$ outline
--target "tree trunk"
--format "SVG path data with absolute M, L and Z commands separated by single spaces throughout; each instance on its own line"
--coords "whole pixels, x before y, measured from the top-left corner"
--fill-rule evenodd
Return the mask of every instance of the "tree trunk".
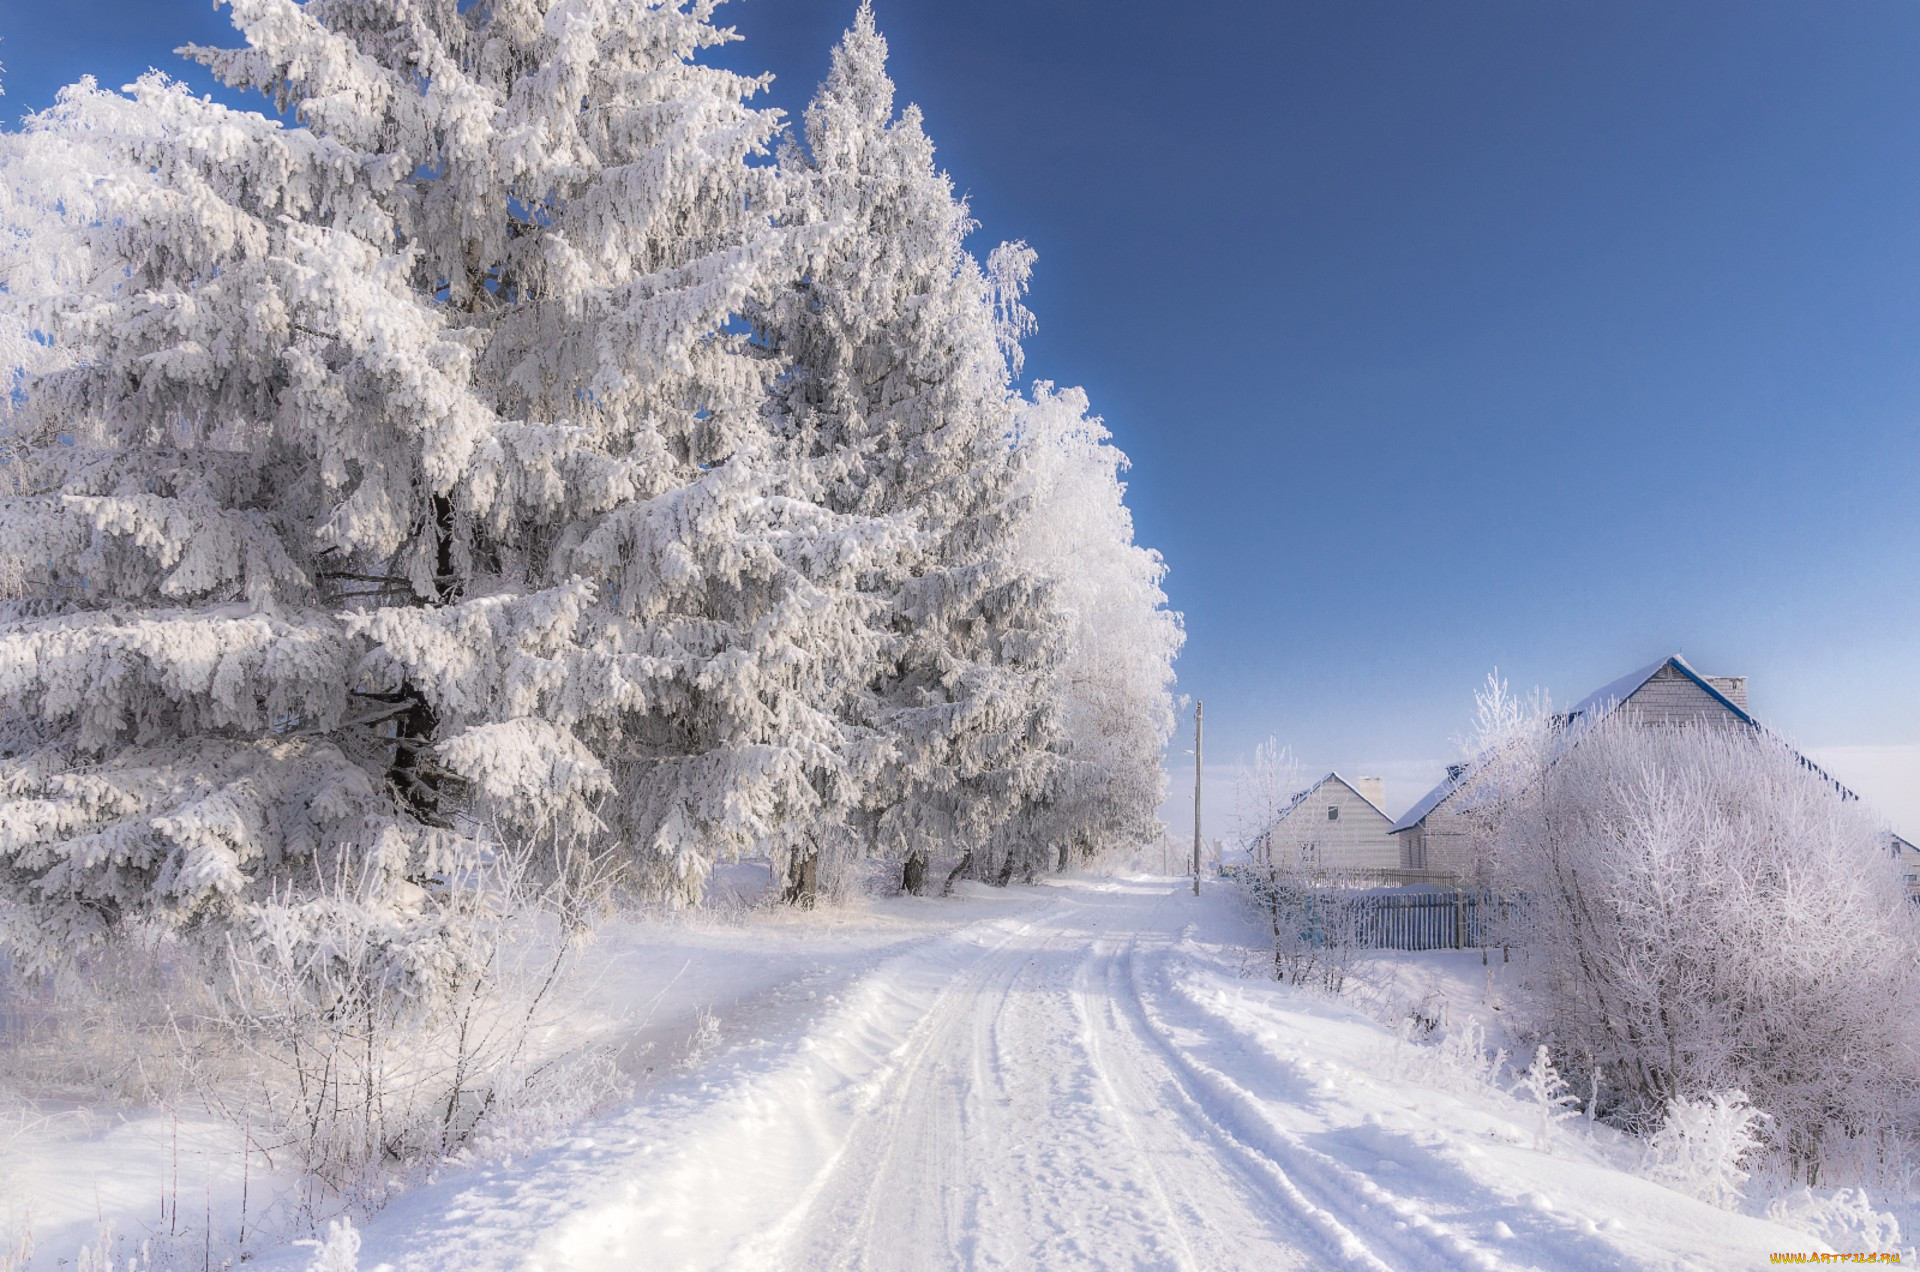
M 431 825 L 443 825 L 439 807 L 440 771 L 424 754 L 434 743 L 438 717 L 415 684 L 404 681 L 395 697 L 413 704 L 396 719 L 392 758 L 387 777 L 404 805 L 418 820 Z M 434 495 L 431 502 L 435 540 L 435 603 L 444 606 L 457 600 L 462 591 L 453 561 L 454 532 L 454 508 L 447 495 Z
M 1003 860 L 1002 867 L 994 881 L 994 886 L 1001 887 L 1006 887 L 1011 881 L 1015 865 L 1015 854 L 1010 848 Z
M 951 895 L 955 882 L 965 873 L 971 870 L 974 859 L 972 849 L 967 849 L 960 861 L 947 876 L 942 892 L 942 896 Z
M 420 821 L 432 825 L 439 825 L 439 773 L 423 752 L 432 745 L 438 717 L 410 682 L 402 685 L 401 693 L 414 699 L 412 705 L 397 718 L 393 743 L 393 756 L 387 776 L 404 806 Z
M 916 851 L 906 859 L 903 868 L 903 889 L 908 895 L 923 896 L 928 862 L 925 853 Z
M 1058 845 L 1057 852 L 1056 873 L 1065 872 L 1069 865 L 1070 849 L 1070 841 L 1063 840 Z
M 818 856 L 816 852 L 802 856 L 796 855 L 790 860 L 788 880 L 783 897 L 787 903 L 805 909 L 814 908 L 817 895 Z

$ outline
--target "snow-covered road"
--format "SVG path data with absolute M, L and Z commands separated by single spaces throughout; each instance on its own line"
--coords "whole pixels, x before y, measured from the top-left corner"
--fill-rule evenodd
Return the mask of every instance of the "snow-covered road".
M 878 1075 L 833 1162 L 790 1218 L 754 1243 L 757 1263 L 798 1268 L 930 1269 L 954 1267 L 1243 1267 L 1257 1251 L 1264 1267 L 1298 1266 L 1294 1249 L 1315 1244 L 1301 1210 L 1276 1193 L 1276 1183 L 1185 1096 L 1148 1019 L 1137 980 L 1139 954 L 1166 949 L 1186 917 L 1166 883 L 1070 890 L 1026 923 L 1006 927 L 938 993 L 895 1062 Z
M 988 917 L 886 950 L 798 1014 L 744 1015 L 726 1052 L 574 1140 L 511 1167 L 448 1176 L 371 1220 L 360 1266 L 404 1269 L 1273 1268 L 1330 1264 L 1377 1269 L 1758 1266 L 1770 1251 L 1820 1249 L 1807 1235 L 1713 1209 L 1619 1169 L 1589 1134 L 1542 1147 L 1513 1096 L 1447 1079 L 1429 1055 L 1346 1005 L 1235 976 L 1230 960 L 1238 917 L 1217 894 L 1195 900 L 1179 879 L 1074 880 L 1009 894 Z

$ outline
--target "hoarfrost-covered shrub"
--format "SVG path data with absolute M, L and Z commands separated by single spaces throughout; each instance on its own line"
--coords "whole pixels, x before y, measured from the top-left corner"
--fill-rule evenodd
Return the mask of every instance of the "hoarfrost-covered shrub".
M 298 1243 L 314 1250 L 314 1255 L 307 1265 L 306 1272 L 358 1272 L 358 1258 L 362 1238 L 349 1217 L 329 1220 L 326 1236 L 318 1240 L 309 1239 Z
M 1488 1049 L 1485 1030 L 1478 1019 L 1470 1016 L 1450 1028 L 1434 1049 L 1441 1071 L 1455 1075 L 1467 1090 L 1476 1090 L 1495 1083 L 1506 1068 L 1507 1053 L 1504 1048 Z
M 291 939 L 276 907 L 263 907 L 249 932 L 230 936 L 223 968 L 217 969 L 217 1036 L 237 1044 L 241 1065 L 207 1065 L 202 1084 L 262 1148 L 287 1154 L 302 1170 L 306 1213 L 317 1216 L 337 1200 L 376 1205 L 384 1201 L 393 1176 L 451 1155 L 495 1156 L 521 1150 L 623 1094 L 626 1086 L 593 1039 L 567 1035 L 572 970 L 584 932 L 549 917 L 569 907 L 530 895 L 526 857 L 501 854 L 472 871 L 456 905 L 436 919 L 435 939 L 408 942 L 405 956 L 429 965 L 414 976 L 387 976 L 389 931 L 349 904 L 339 904 L 323 925 L 325 943 Z M 422 979 L 435 985 L 430 995 L 414 991 Z
M 1769 1201 L 1764 1209 L 1768 1220 L 1811 1234 L 1840 1251 L 1902 1254 L 1907 1262 L 1914 1258 L 1912 1250 L 1904 1247 L 1900 1223 L 1894 1215 L 1875 1209 L 1868 1191 L 1862 1187 L 1821 1190 L 1802 1186 Z
M 1749 1164 L 1765 1143 L 1762 1129 L 1768 1117 L 1750 1104 L 1744 1091 L 1712 1092 L 1700 1099 L 1676 1098 L 1669 1103 L 1663 1123 L 1647 1142 L 1646 1177 L 1666 1184 L 1716 1206 L 1732 1210 L 1743 1197 Z
M 1673 1104 L 1740 1089 L 1764 1113 L 1767 1144 L 1810 1180 L 1818 1175 L 1825 1145 L 1912 1128 L 1920 1068 L 1920 932 L 1882 835 L 1861 809 L 1778 740 L 1744 724 L 1655 726 L 1616 716 L 1586 730 L 1558 730 L 1519 750 L 1529 762 L 1510 771 L 1490 821 L 1487 860 L 1500 890 L 1515 899 L 1516 938 L 1530 946 L 1521 968 L 1521 1002 L 1533 1025 L 1583 1077 L 1596 1065 L 1606 1074 L 1599 1110 L 1617 1124 L 1650 1133 Z
M 1514 1083 L 1512 1089 L 1532 1105 L 1537 1118 L 1535 1147 L 1543 1151 L 1549 1148 L 1556 1129 L 1560 1123 L 1576 1116 L 1579 1101 L 1553 1063 L 1548 1047 L 1543 1044 L 1537 1047 L 1533 1060 Z

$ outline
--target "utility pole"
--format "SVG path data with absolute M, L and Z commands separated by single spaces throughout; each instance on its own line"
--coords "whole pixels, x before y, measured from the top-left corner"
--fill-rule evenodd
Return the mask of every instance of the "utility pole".
M 1193 860 L 1193 891 L 1196 898 L 1200 893 L 1200 880 L 1202 843 L 1201 826 L 1201 784 L 1202 762 L 1201 756 L 1202 736 L 1203 702 L 1196 701 L 1195 738 L 1194 835 Z

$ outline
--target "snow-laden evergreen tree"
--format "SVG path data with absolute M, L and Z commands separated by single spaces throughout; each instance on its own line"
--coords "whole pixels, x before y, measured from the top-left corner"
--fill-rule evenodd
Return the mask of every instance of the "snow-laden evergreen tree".
M 762 83 L 699 63 L 723 39 L 710 0 L 499 0 L 471 6 L 420 0 L 233 0 L 246 49 L 192 51 L 227 83 L 264 90 L 290 120 L 221 108 L 151 74 L 120 96 L 82 83 L 30 124 L 6 156 L 8 233 L 31 233 L 32 272 L 10 253 L 4 305 L 14 327 L 10 483 L 0 529 L 13 594 L 0 635 L 0 688 L 10 753 L 0 774 L 0 878 L 22 917 L 9 939 L 32 958 L 88 941 L 131 914 L 187 923 L 244 919 L 271 901 L 324 925 L 324 895 L 383 908 L 412 971 L 433 971 L 432 894 L 477 826 L 628 841 L 663 893 L 693 898 L 714 855 L 774 840 L 844 784 L 848 732 L 825 686 L 866 676 L 880 643 L 854 579 L 886 558 L 885 523 L 796 498 L 762 427 L 761 403 L 777 362 L 732 332 L 731 317 L 792 272 L 776 171 L 760 163 L 779 119 L 747 104 Z
M 995 311 L 996 289 L 963 243 L 975 225 L 940 169 L 916 107 L 895 114 L 884 41 L 863 3 L 805 117 L 806 152 L 785 154 L 789 183 L 784 223 L 807 230 L 803 275 L 760 319 L 790 368 L 775 387 L 775 417 L 813 496 L 834 512 L 907 524 L 910 550 L 873 562 L 858 584 L 877 604 L 884 663 L 865 691 L 848 699 L 849 718 L 874 732 L 856 845 L 903 861 L 907 887 L 918 892 L 931 851 L 952 848 L 981 873 L 998 868 L 986 856 L 1008 829 L 1046 797 L 1057 765 L 1057 708 L 1049 692 L 1065 626 L 1045 584 L 1017 560 L 1018 497 L 1012 442 L 1014 399 Z
M 1051 691 L 1061 713 L 1065 755 L 1035 839 L 1056 849 L 1059 868 L 1075 853 L 1088 857 L 1099 843 L 1137 845 L 1156 837 L 1166 781 L 1161 755 L 1174 726 L 1173 664 L 1184 638 L 1179 616 L 1168 609 L 1161 583 L 1166 568 L 1158 553 L 1135 544 L 1121 475 L 1128 463 L 1079 388 L 1059 390 L 1042 380 L 1019 410 L 1016 443 L 1023 507 L 1017 560 L 1032 575 L 1052 582 L 1055 600 L 1070 622 L 1064 655 L 1053 670 Z

